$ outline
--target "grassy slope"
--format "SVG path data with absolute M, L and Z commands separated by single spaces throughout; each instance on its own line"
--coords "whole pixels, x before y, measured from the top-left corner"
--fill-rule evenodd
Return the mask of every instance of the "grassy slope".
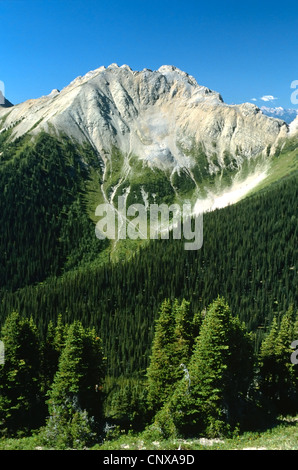
M 273 184 L 277 183 L 298 171 L 298 137 L 293 137 L 280 144 L 280 148 L 277 150 L 276 154 L 269 162 L 264 160 L 264 157 L 260 156 L 252 161 L 246 163 L 240 171 L 239 175 L 243 181 L 247 177 L 255 172 L 258 168 L 263 169 L 268 168 L 268 176 L 243 197 L 243 199 L 254 195 L 261 191 L 265 191 L 271 188 Z M 184 186 L 180 187 L 181 193 L 176 193 L 175 203 L 181 203 L 180 196 L 188 197 L 193 204 L 200 193 L 200 197 L 207 190 L 222 192 L 224 189 L 229 190 L 233 180 L 233 171 L 226 170 L 219 176 L 211 177 L 200 184 L 198 180 L 198 189 L 196 190 L 191 186 L 189 178 L 185 177 Z M 114 247 L 112 254 L 112 259 L 116 261 L 126 256 L 130 256 L 135 248 L 135 243 L 131 241 L 128 244 L 127 240 L 118 242 Z M 205 175 L 200 172 L 201 179 Z M 139 185 L 142 182 L 138 181 Z
M 298 136 L 290 139 L 284 142 L 280 149 L 278 149 L 277 153 L 272 159 L 268 173 L 268 176 L 257 186 L 248 194 L 249 196 L 258 192 L 264 190 L 282 179 L 286 178 L 294 173 L 298 171 Z
M 179 449 L 184 450 L 262 450 L 298 450 L 298 415 L 294 418 L 283 418 L 273 427 L 264 431 L 252 432 L 248 432 L 241 435 L 237 435 L 230 439 L 172 439 L 164 441 L 156 440 L 144 434 L 134 435 L 123 435 L 118 439 L 107 441 L 102 444 L 97 444 L 88 450 L 120 450 L 129 452 L 129 450 L 175 450 Z M 38 435 L 35 436 L 17 439 L 12 439 L 0 440 L 0 450 L 48 450 L 41 446 L 39 440 Z
M 173 450 L 177 449 L 186 450 L 235 450 L 248 449 L 255 450 L 259 449 L 274 450 L 298 450 L 298 416 L 295 418 L 281 419 L 277 425 L 267 430 L 259 432 L 247 432 L 241 435 L 237 435 L 233 438 L 229 439 L 172 439 L 165 441 L 161 441 L 149 439 L 143 434 L 132 436 L 124 436 L 114 441 L 107 442 L 101 445 L 95 446 L 96 449 L 109 450 L 139 450 L 143 449 L 150 450 Z

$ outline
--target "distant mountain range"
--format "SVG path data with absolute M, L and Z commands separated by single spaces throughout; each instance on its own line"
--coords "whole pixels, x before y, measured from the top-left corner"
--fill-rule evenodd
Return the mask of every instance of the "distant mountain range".
M 286 109 L 282 107 L 271 107 L 264 106 L 260 107 L 261 111 L 266 115 L 271 117 L 281 119 L 285 121 L 286 123 L 290 124 L 298 115 L 298 109 Z

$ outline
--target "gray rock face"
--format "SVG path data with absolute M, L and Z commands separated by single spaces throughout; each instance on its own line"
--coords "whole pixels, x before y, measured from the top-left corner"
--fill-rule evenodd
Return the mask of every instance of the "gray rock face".
M 103 157 L 114 145 L 127 155 L 133 154 L 146 161 L 149 165 L 170 168 L 191 168 L 192 164 L 192 148 L 202 145 L 205 153 L 211 161 L 212 155 L 217 154 L 219 163 L 224 164 L 224 153 L 233 154 L 238 161 L 260 154 L 273 152 L 278 139 L 288 134 L 288 127 L 283 121 L 265 116 L 256 106 L 248 103 L 237 105 L 228 105 L 223 102 L 220 94 L 198 84 L 195 79 L 186 73 L 172 66 L 162 66 L 156 71 L 145 69 L 139 72 L 131 70 L 127 65 L 119 66 L 113 64 L 106 68 L 102 67 L 77 78 L 61 91 L 54 90 L 48 95 L 35 100 L 28 100 L 9 109 L 0 109 L 0 120 L 3 116 L 2 129 L 14 125 L 13 138 L 18 137 L 28 132 L 37 133 L 42 129 L 57 133 L 64 132 L 80 142 L 89 141 Z

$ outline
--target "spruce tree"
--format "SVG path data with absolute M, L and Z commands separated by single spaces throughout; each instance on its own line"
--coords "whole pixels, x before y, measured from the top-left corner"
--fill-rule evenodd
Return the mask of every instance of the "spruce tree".
M 62 316 L 63 315 L 59 314 L 57 319 L 56 326 L 51 320 L 48 325 L 45 339 L 43 343 L 42 354 L 43 385 L 45 395 L 49 390 L 51 386 L 56 372 L 57 372 L 59 359 L 60 356 L 65 344 L 66 335 L 68 326 L 63 321 Z
M 264 402 L 268 402 L 268 405 L 272 406 L 279 412 L 294 412 L 297 408 L 297 392 L 298 378 L 297 369 L 290 359 L 292 351 L 291 344 L 295 339 L 297 320 L 297 313 L 291 305 L 282 317 L 279 326 L 276 316 L 273 320 L 268 334 L 263 341 L 261 345 L 259 360 L 260 374 L 260 388 Z
M 40 435 L 41 440 L 48 446 L 52 446 L 60 448 L 81 448 L 90 445 L 94 442 L 102 414 L 103 404 L 103 395 L 102 390 L 105 371 L 105 360 L 103 356 L 102 344 L 94 329 L 84 329 L 80 321 L 75 321 L 68 327 L 64 346 L 59 359 L 58 369 L 54 377 L 53 383 L 48 395 L 49 417 Z
M 212 435 L 217 435 L 234 426 L 240 419 L 239 413 L 243 408 L 252 379 L 253 369 L 253 350 L 251 340 L 244 327 L 239 321 L 237 317 L 232 317 L 230 309 L 223 298 L 219 298 L 210 305 L 205 316 L 188 369 L 188 376 L 183 377 L 165 408 L 157 418 L 156 423 L 172 420 L 176 429 L 183 434 L 203 432 Z
M 18 432 L 27 432 L 40 424 L 40 396 L 41 392 L 40 387 L 40 368 L 41 364 L 40 359 L 41 355 L 40 344 L 36 326 L 32 320 L 22 318 L 17 312 L 14 312 L 8 316 L 2 328 L 1 335 L 1 339 L 5 346 L 5 360 L 3 365 L 0 365 L 0 432 L 5 435 L 13 435 Z
M 172 302 L 167 298 L 162 304 L 160 310 L 160 314 L 157 320 L 153 342 L 150 364 L 147 370 L 148 388 L 148 402 L 150 409 L 154 412 L 161 408 L 167 399 L 173 392 L 175 385 L 183 376 L 190 358 L 194 340 L 194 332 L 196 332 L 198 327 L 198 320 L 194 319 L 190 309 L 190 303 L 184 299 L 180 302 L 176 299 Z
M 152 353 L 150 359 L 150 364 L 147 371 L 148 387 L 148 404 L 150 409 L 155 412 L 162 406 L 172 388 L 173 382 L 173 346 L 175 331 L 175 320 L 171 303 L 169 299 L 165 299 L 160 308 L 159 316 L 156 322 L 155 333 L 152 348 Z
M 66 415 L 70 417 L 74 411 L 78 409 L 87 411 L 89 415 L 98 418 L 101 416 L 102 399 L 102 387 L 105 371 L 105 363 L 103 355 L 102 344 L 101 340 L 97 336 L 94 330 L 84 329 L 80 321 L 75 321 L 69 327 L 67 333 L 66 341 L 59 360 L 58 369 L 55 375 L 51 389 L 49 393 L 49 409 L 51 414 L 55 411 L 55 407 L 60 406 L 65 410 Z
M 193 316 L 190 310 L 190 303 L 184 299 L 182 300 L 181 305 L 176 298 L 173 305 L 173 310 L 175 322 L 173 353 L 176 358 L 176 363 L 179 367 L 181 363 L 188 363 L 190 356 L 193 343 L 193 335 L 194 331 Z

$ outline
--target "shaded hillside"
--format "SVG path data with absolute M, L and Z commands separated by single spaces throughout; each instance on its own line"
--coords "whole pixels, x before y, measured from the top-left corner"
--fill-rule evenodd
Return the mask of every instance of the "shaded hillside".
M 25 287 L 13 294 L 3 291 L 1 297 L 1 321 L 14 309 L 27 316 L 32 315 L 44 332 L 50 319 L 55 320 L 60 312 L 68 323 L 77 318 L 87 325 L 95 325 L 102 338 L 108 358 L 109 373 L 113 375 L 126 374 L 137 374 L 147 367 L 155 317 L 162 300 L 167 297 L 190 300 L 192 311 L 202 310 L 219 294 L 226 298 L 231 307 L 255 334 L 255 344 L 257 348 L 264 331 L 271 321 L 274 314 L 283 314 L 292 302 L 297 307 L 297 173 L 293 173 L 291 177 L 285 178 L 268 190 L 235 205 L 204 215 L 204 244 L 200 251 L 184 251 L 183 241 L 175 240 L 152 241 L 128 260 L 97 267 L 91 266 L 66 274 L 61 278 L 55 277 L 41 285 Z

